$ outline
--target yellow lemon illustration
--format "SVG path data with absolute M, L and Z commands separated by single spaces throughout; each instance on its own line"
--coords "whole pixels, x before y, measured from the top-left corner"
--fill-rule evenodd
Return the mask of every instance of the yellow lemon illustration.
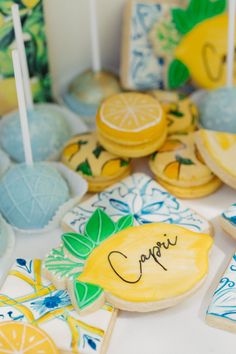
M 11 322 L 2 322 L 0 325 L 0 354 L 38 354 L 60 354 L 50 337 L 42 330 L 37 327 L 27 323 L 13 321 Z

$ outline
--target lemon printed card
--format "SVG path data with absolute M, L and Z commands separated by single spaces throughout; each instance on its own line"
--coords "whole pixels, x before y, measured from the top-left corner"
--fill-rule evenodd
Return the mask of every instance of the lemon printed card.
M 212 229 L 209 222 L 192 210 L 186 207 L 177 199 L 160 186 L 157 182 L 148 176 L 142 173 L 136 173 L 120 182 L 97 194 L 75 207 L 66 214 L 62 221 L 62 226 L 65 231 L 83 232 L 85 223 L 95 210 L 99 208 L 104 211 L 115 221 L 124 216 L 132 215 L 134 220 L 134 225 L 142 225 L 150 223 L 161 222 L 172 224 L 177 224 L 196 232 L 205 233 L 212 233 Z
M 66 290 L 58 290 L 47 280 L 42 275 L 41 260 L 33 260 L 18 258 L 11 269 L 3 286 L 0 292 L 0 322 L 11 321 L 22 322 L 35 325 L 45 331 L 52 339 L 60 351 L 64 353 L 95 354 L 101 354 L 105 352 L 116 316 L 116 312 L 111 305 L 105 304 L 102 308 L 91 315 L 80 317 L 73 308 L 70 301 L 69 295 Z M 58 251 L 54 259 L 58 260 L 65 256 Z M 73 268 L 73 262 L 69 265 Z
M 45 27 L 43 11 L 43 0 L 0 0 L 0 117 L 17 107 L 17 103 L 11 54 L 12 49 L 15 47 L 15 37 L 11 12 L 11 8 L 14 3 L 18 4 L 22 23 L 23 35 L 26 51 L 32 89 L 35 101 L 37 102 L 50 100 L 51 96 L 50 79 L 48 66 L 47 47 L 46 42 Z

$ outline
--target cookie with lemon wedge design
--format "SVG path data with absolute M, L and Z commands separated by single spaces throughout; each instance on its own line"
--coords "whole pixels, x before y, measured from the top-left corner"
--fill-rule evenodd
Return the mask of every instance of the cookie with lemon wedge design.
M 224 86 L 226 81 L 227 44 L 228 22 L 228 16 L 225 12 L 226 8 L 226 0 L 190 0 L 187 9 L 176 8 L 172 10 L 172 20 L 179 35 L 174 52 L 174 60 L 168 65 L 167 72 L 167 83 L 169 88 L 174 89 L 182 86 L 191 78 L 196 86 L 207 89 L 211 89 Z M 174 39 L 176 38 L 176 34 L 174 34 Z M 234 41 L 236 46 L 236 37 Z
M 234 163 L 235 159 L 236 151 L 236 134 L 225 133 L 221 132 L 203 129 L 200 129 L 196 134 L 196 140 L 197 146 L 206 163 L 209 167 L 214 173 L 219 178 L 226 184 L 235 189 L 236 189 L 236 164 Z
M 87 222 L 85 226 L 84 234 L 67 233 L 62 236 L 63 247 L 67 256 L 80 264 L 78 271 L 70 278 L 65 280 L 73 304 L 79 313 L 84 314 L 92 312 L 99 308 L 106 300 L 117 308 L 129 311 L 148 312 L 173 306 L 194 292 L 203 283 L 208 271 L 208 254 L 213 242 L 212 237 L 206 234 L 196 233 L 176 225 L 161 223 L 148 224 L 140 226 L 133 226 L 133 217 L 128 215 L 115 222 L 102 210 L 97 209 Z M 44 267 L 48 266 L 45 259 Z
M 132 157 L 140 157 L 149 155 L 161 146 L 164 142 L 167 132 L 167 128 L 165 114 L 159 102 L 149 95 L 135 92 L 128 93 L 121 93 L 113 96 L 104 101 L 98 111 L 96 121 L 98 133 L 98 138 L 102 145 L 110 152 L 119 156 Z
M 152 155 L 149 162 L 151 169 L 158 181 L 162 185 L 173 194 L 181 198 L 197 198 L 205 196 L 212 193 L 221 186 L 221 182 L 211 171 L 202 158 L 195 143 L 195 137 L 194 133 L 189 133 L 187 134 L 179 134 L 170 136 L 160 150 Z
M 99 143 L 95 132 L 75 136 L 68 141 L 63 151 L 61 159 L 64 164 L 73 170 L 79 173 L 88 181 L 89 191 L 93 192 L 102 191 L 102 190 L 130 174 L 131 168 L 129 159 L 115 156 L 102 147 Z
M 17 354 L 59 354 L 59 352 L 51 338 L 41 329 L 36 326 L 26 323 L 14 321 L 4 322 L 0 323 L 0 353 Z
M 167 126 L 169 135 L 179 133 L 185 133 L 194 131 L 196 128 L 199 115 L 198 110 L 195 104 L 187 97 L 179 93 L 171 91 L 154 90 L 149 93 L 154 97 L 158 99 L 162 106 L 166 114 Z

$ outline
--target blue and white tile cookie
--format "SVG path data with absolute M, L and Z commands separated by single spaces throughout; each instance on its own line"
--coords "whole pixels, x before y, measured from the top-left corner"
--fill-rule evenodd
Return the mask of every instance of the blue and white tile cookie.
M 223 229 L 231 236 L 236 239 L 236 203 L 233 204 L 221 214 L 220 219 L 220 223 Z
M 221 278 L 219 282 L 218 286 L 214 293 L 213 297 L 207 311 L 206 320 L 209 325 L 228 331 L 236 333 L 236 252 L 232 258 L 225 272 Z

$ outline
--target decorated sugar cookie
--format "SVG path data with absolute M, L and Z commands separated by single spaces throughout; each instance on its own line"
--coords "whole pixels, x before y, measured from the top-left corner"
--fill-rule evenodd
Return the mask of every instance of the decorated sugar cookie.
M 214 1 L 208 0 L 191 0 L 188 5 L 187 9 L 172 9 L 172 20 L 175 25 L 177 30 L 181 36 L 175 50 L 175 58 L 168 67 L 167 74 L 168 88 L 177 88 L 185 84 L 190 77 L 197 86 L 209 89 L 220 87 L 224 85 L 226 81 L 227 36 L 228 30 L 228 16 L 225 12 L 226 0 L 218 0 Z
M 30 324 L 26 323 L 12 321 L 10 322 L 6 322 L 0 323 L 0 353 L 17 354 L 60 354 L 56 347 L 54 343 L 48 335 L 41 329 L 37 327 Z
M 204 129 L 200 129 L 196 134 L 196 140 L 197 146 L 204 159 L 206 163 L 213 172 L 225 183 L 235 189 L 236 187 L 236 164 L 232 162 L 235 161 L 236 147 L 236 134 L 218 132 Z
M 208 253 L 212 245 L 212 238 L 206 234 L 195 233 L 176 225 L 170 225 L 162 223 L 152 224 L 135 227 L 132 226 L 132 217 L 128 216 L 120 219 L 116 223 L 106 214 L 98 208 L 85 225 L 84 234 L 67 233 L 62 236 L 63 248 L 68 258 L 82 264 L 78 275 L 65 279 L 65 284 L 68 288 L 72 303 L 79 313 L 90 313 L 101 307 L 106 299 L 115 306 L 123 310 L 144 312 L 157 310 L 175 305 L 196 290 L 201 284 L 208 272 Z M 44 262 L 44 268 L 46 268 L 46 274 L 51 271 L 47 268 L 47 257 Z M 65 268 L 69 262 L 65 261 Z M 51 280 L 55 279 L 52 273 Z
M 235 333 L 236 333 L 236 253 L 235 253 L 229 263 L 224 273 L 220 279 L 217 287 L 212 297 L 211 302 L 207 310 L 206 319 L 207 323 L 212 326 L 218 328 Z
M 183 133 L 194 131 L 196 128 L 198 117 L 198 112 L 197 108 L 193 102 L 188 98 L 176 92 L 168 91 L 155 90 L 150 92 L 153 96 L 157 98 L 161 104 L 166 114 L 167 126 L 168 130 L 168 134 Z
M 222 227 L 228 234 L 234 238 L 236 238 L 236 204 L 232 204 L 231 206 L 222 213 L 219 220 Z
M 57 290 L 52 283 L 42 276 L 42 271 L 41 260 L 37 259 L 32 260 L 30 259 L 18 258 L 11 268 L 0 291 L 0 323 L 12 321 L 15 323 L 21 322 L 29 324 L 33 324 L 45 332 L 50 336 L 61 353 L 86 354 L 105 354 L 114 324 L 117 311 L 111 305 L 107 303 L 98 311 L 93 313 L 89 317 L 85 316 L 81 317 L 74 309 L 70 301 L 69 295 L 66 290 L 62 289 Z M 50 267 L 58 277 L 62 274 L 65 276 L 71 276 L 72 270 L 76 268 L 76 262 L 68 262 L 62 273 L 61 262 L 66 259 L 63 250 L 58 249 L 49 257 Z M 44 354 L 50 354 L 49 351 Z
M 90 191 L 99 191 L 118 181 L 130 173 L 130 160 L 126 158 L 122 158 L 114 155 L 105 150 L 100 144 L 97 139 L 96 133 L 86 133 L 88 134 L 78 135 L 68 141 L 62 153 L 62 162 L 70 168 L 79 173 L 88 181 Z
M 101 144 L 110 152 L 119 156 L 134 157 L 140 157 L 148 155 L 160 147 L 165 140 L 167 131 L 165 115 L 160 103 L 150 95 L 134 92 L 122 93 L 111 97 L 103 102 L 98 112 L 96 122 L 97 122 L 98 138 Z
M 220 187 L 221 183 L 219 179 L 214 175 L 204 162 L 195 144 L 195 140 L 194 133 L 189 133 L 187 134 L 179 134 L 170 136 L 160 150 L 153 154 L 150 159 L 150 167 L 157 179 L 162 185 L 176 196 L 186 198 L 198 198 L 210 194 Z

